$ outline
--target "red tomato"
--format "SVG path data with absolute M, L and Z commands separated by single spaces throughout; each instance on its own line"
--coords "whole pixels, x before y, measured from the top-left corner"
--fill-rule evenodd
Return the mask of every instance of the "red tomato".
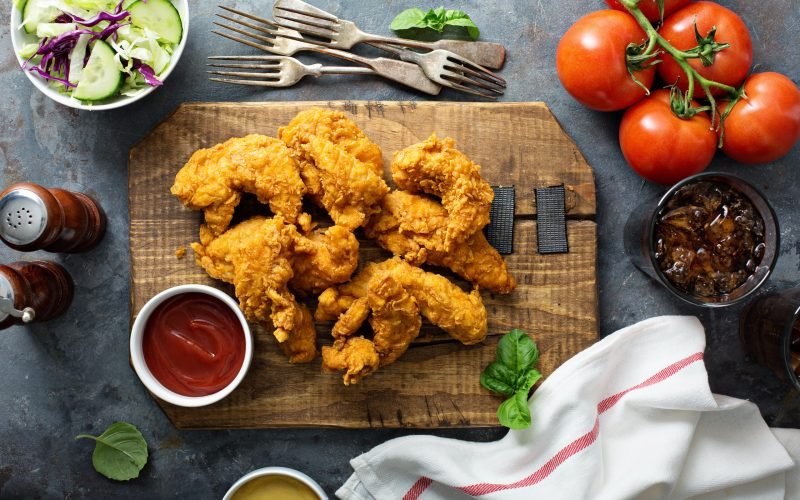
M 701 36 L 706 37 L 712 28 L 717 27 L 715 41 L 722 43 L 729 43 L 730 47 L 716 53 L 713 65 L 705 67 L 699 59 L 689 59 L 689 64 L 707 79 L 735 87 L 739 86 L 747 76 L 753 61 L 752 41 L 748 29 L 740 17 L 732 11 L 713 2 L 700 1 L 689 5 L 667 18 L 659 31 L 664 38 L 678 50 L 685 51 L 698 46 L 695 33 L 695 21 Z M 668 84 L 678 83 L 679 88 L 686 91 L 688 84 L 686 75 L 672 56 L 665 54 L 662 63 L 658 65 L 659 76 Z M 705 95 L 702 89 L 697 85 L 693 97 L 701 97 Z M 714 89 L 713 93 L 717 95 L 722 94 L 720 90 Z
M 717 136 L 711 128 L 711 123 L 707 113 L 700 113 L 688 120 L 681 119 L 673 114 L 670 104 L 670 93 L 666 90 L 657 90 L 649 97 L 636 104 L 625 112 L 620 127 L 620 144 L 625 159 L 638 174 L 648 180 L 663 184 L 674 184 L 685 178 L 705 170 L 713 158 L 716 150 Z
M 786 155 L 800 139 L 800 90 L 787 76 L 770 72 L 754 74 L 747 79 L 744 86 L 747 97 L 737 103 L 725 121 L 723 150 L 728 156 L 737 161 L 750 164 L 772 162 Z M 729 103 L 721 102 L 720 109 L 724 111 Z
M 645 90 L 636 84 L 630 76 L 627 69 L 626 50 L 630 43 L 642 43 L 646 38 L 646 34 L 632 17 L 619 11 L 603 10 L 586 15 L 575 23 L 563 36 L 558 46 L 556 57 L 557 71 L 562 84 L 573 97 L 586 106 L 601 111 L 614 111 L 623 109 L 642 99 L 646 94 Z M 646 70 L 635 72 L 637 79 L 649 88 L 654 80 L 654 67 Z
M 639 5 L 639 8 L 648 19 L 653 22 L 658 22 L 661 18 L 658 6 L 656 0 L 642 0 Z M 676 11 L 690 2 L 692 0 L 665 0 L 664 5 L 664 18 L 668 17 L 671 13 Z M 607 5 L 614 9 L 627 12 L 627 11 L 618 0 L 606 0 Z

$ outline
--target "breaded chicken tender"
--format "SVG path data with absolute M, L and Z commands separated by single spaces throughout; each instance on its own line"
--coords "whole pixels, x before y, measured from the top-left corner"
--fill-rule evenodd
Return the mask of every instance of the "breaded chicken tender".
M 381 246 L 415 265 L 428 264 L 445 267 L 480 287 L 496 293 L 510 293 L 516 286 L 515 279 L 509 274 L 505 261 L 495 248 L 490 245 L 482 231 L 477 232 L 462 242 L 454 244 L 448 252 L 445 242 L 447 230 L 449 226 L 449 217 L 443 206 L 435 200 L 403 191 L 392 191 L 383 199 L 381 212 L 372 217 L 365 229 L 365 234 L 368 238 L 376 240 Z
M 290 223 L 295 223 L 310 230 L 310 218 L 302 212 L 302 201 L 306 188 L 300 176 L 299 167 L 284 144 L 279 140 L 261 135 L 250 135 L 240 138 L 234 138 L 210 148 L 197 150 L 177 174 L 171 191 L 184 205 L 193 210 L 203 210 L 206 224 L 211 233 L 217 236 L 227 229 L 243 192 L 255 194 L 260 202 L 268 204 L 272 212 Z
M 306 145 L 308 154 L 313 161 L 318 174 L 321 187 L 321 194 L 312 197 L 328 212 L 335 224 L 343 226 L 352 230 L 364 225 L 368 217 L 378 212 L 381 199 L 388 193 L 389 189 L 383 178 L 375 174 L 368 165 L 350 154 L 342 147 L 319 137 L 315 137 Z
M 358 265 L 359 259 L 359 242 L 353 233 L 343 226 L 332 226 L 324 229 L 318 229 L 306 236 L 298 236 L 295 242 L 293 259 L 292 264 L 294 276 L 289 283 L 290 288 L 297 293 L 303 295 L 317 294 L 329 287 L 348 281 Z
M 299 304 L 287 287 L 294 274 L 292 267 L 293 248 L 299 235 L 296 228 L 279 217 L 271 218 L 255 217 L 231 228 L 218 237 L 210 236 L 210 230 L 204 228 L 200 243 L 194 243 L 192 247 L 198 264 L 204 268 L 211 277 L 233 284 L 241 308 L 248 320 L 267 324 L 271 321 L 274 328 L 274 335 L 280 344 L 288 343 L 286 349 L 290 350 L 290 362 L 297 363 L 310 361 L 316 356 L 315 329 L 308 310 Z
M 338 319 L 332 331 L 335 341 L 332 347 L 323 347 L 323 366 L 330 371 L 345 371 L 345 385 L 353 384 L 378 368 L 393 362 L 404 353 L 419 333 L 423 316 L 461 342 L 468 345 L 478 343 L 485 339 L 488 330 L 486 310 L 477 291 L 466 293 L 444 277 L 423 271 L 398 258 L 378 263 L 368 264 L 350 283 L 326 290 L 320 297 L 315 319 L 321 321 Z M 368 316 L 374 332 L 373 338 L 352 337 Z M 377 353 L 378 365 L 364 363 L 365 356 L 372 361 Z M 356 346 L 350 344 L 355 338 L 359 339 Z
M 279 129 L 279 137 L 290 149 L 300 168 L 301 175 L 309 195 L 320 206 L 327 210 L 336 224 L 354 229 L 364 224 L 367 217 L 376 212 L 379 201 L 389 190 L 383 178 L 383 162 L 381 149 L 366 137 L 362 131 L 343 112 L 312 108 L 298 114 L 288 126 Z
M 472 162 L 467 156 L 456 149 L 454 140 L 449 138 L 441 140 L 434 133 L 426 141 L 413 145 L 394 154 L 391 169 L 394 182 L 399 188 L 413 193 L 424 192 L 440 198 L 448 216 L 444 242 L 445 250 L 449 251 L 458 243 L 465 241 L 488 224 L 491 205 L 494 195 L 490 185 L 480 176 L 480 166 Z

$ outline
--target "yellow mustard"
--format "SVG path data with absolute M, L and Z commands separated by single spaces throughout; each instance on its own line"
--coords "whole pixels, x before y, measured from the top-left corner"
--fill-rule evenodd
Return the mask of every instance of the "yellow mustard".
M 234 493 L 231 500 L 319 500 L 319 496 L 305 484 L 291 477 L 276 475 L 268 475 L 259 477 L 247 482 Z

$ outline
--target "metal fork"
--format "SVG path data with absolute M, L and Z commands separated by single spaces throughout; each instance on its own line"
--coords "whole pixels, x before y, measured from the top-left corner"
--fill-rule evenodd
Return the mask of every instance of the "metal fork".
M 441 40 L 434 42 L 426 42 L 376 35 L 363 32 L 353 22 L 340 19 L 332 14 L 311 5 L 301 0 L 276 0 L 273 7 L 273 16 L 278 24 L 329 41 L 323 42 L 325 46 L 346 50 L 361 42 L 376 42 L 430 50 L 443 49 L 457 54 L 478 65 L 497 69 L 501 68 L 505 59 L 505 48 L 500 44 L 488 42 L 467 42 L 452 40 Z
M 296 31 L 276 25 L 272 21 L 227 7 L 219 6 L 223 9 L 263 24 L 262 26 L 219 14 L 218 16 L 229 21 L 246 27 L 259 32 L 255 33 L 221 23 L 215 23 L 216 25 L 249 38 L 248 39 L 220 31 L 211 31 L 214 33 L 237 42 L 268 52 L 279 55 L 290 56 L 301 51 L 311 51 L 325 54 L 359 64 L 372 69 L 374 73 L 431 95 L 438 95 L 441 90 L 441 86 L 430 80 L 419 66 L 413 63 L 386 58 L 369 58 L 343 51 L 323 47 L 305 41 L 302 35 Z
M 226 83 L 266 87 L 288 87 L 297 83 L 305 76 L 319 77 L 325 74 L 374 74 L 373 69 L 362 67 L 346 67 L 324 66 L 320 64 L 306 65 L 291 57 L 281 56 L 213 56 L 208 59 L 215 60 L 251 61 L 255 63 L 243 64 L 239 63 L 217 64 L 209 64 L 208 67 L 228 69 L 247 70 L 251 71 L 223 71 L 215 70 L 206 72 L 213 75 L 239 78 L 240 79 L 220 78 L 210 78 L 210 80 Z
M 278 24 L 316 38 L 305 40 L 319 45 L 341 49 L 348 49 L 359 42 L 379 42 L 379 47 L 388 50 L 388 45 L 398 44 L 416 47 L 433 48 L 429 44 L 366 34 L 358 29 L 354 23 L 342 20 L 328 13 L 299 0 L 276 0 L 273 9 L 273 16 Z M 453 78 L 452 74 L 442 75 L 446 68 L 456 66 L 455 71 L 462 74 L 456 78 L 459 83 L 467 83 L 482 87 L 473 80 L 477 78 L 487 81 L 495 87 L 505 87 L 505 80 L 470 60 L 443 49 L 436 49 L 433 54 L 418 54 L 412 51 L 406 51 L 404 59 L 429 69 L 428 76 L 442 85 L 442 76 Z
M 465 61 L 461 60 L 448 51 L 439 49 L 424 53 L 420 53 L 410 50 L 377 43 L 369 43 L 372 45 L 395 54 L 402 60 L 414 63 L 421 67 L 428 78 L 441 85 L 453 88 L 460 91 L 487 98 L 494 99 L 503 94 L 506 86 L 505 80 L 484 69 Z

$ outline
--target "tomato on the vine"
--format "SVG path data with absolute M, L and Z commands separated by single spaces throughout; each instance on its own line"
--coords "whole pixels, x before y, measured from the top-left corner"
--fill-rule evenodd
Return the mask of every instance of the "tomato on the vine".
M 556 55 L 556 65 L 558 74 L 563 86 L 575 99 L 590 108 L 601 111 L 614 111 L 624 109 L 646 96 L 646 91 L 633 80 L 629 74 L 626 55 L 627 46 L 632 43 L 640 44 L 647 39 L 645 32 L 630 15 L 614 10 L 605 10 L 591 13 L 578 20 L 564 35 L 559 43 Z M 633 72 L 637 79 L 648 88 L 653 84 L 655 69 L 651 67 Z
M 657 90 L 650 96 L 636 104 L 626 111 L 621 122 L 619 135 L 622 152 L 629 165 L 641 176 L 648 180 L 663 184 L 674 184 L 685 178 L 705 170 L 714 157 L 717 144 L 717 135 L 712 129 L 710 119 L 706 112 L 701 112 L 689 119 L 681 119 L 672 112 L 669 90 Z
M 687 61 L 699 74 L 707 79 L 737 88 L 744 80 L 749 72 L 753 59 L 752 41 L 748 29 L 740 17 L 732 11 L 716 3 L 705 1 L 699 1 L 688 5 L 665 20 L 659 32 L 673 47 L 681 51 L 686 51 L 698 46 L 695 31 L 695 22 L 700 35 L 705 38 L 716 27 L 715 41 L 721 44 L 726 43 L 731 45 L 713 55 L 713 65 L 705 66 L 698 57 Z M 659 76 L 668 84 L 677 84 L 681 90 L 686 91 L 688 86 L 687 77 L 682 68 L 670 54 L 664 54 L 662 63 L 658 65 Z M 697 85 L 693 97 L 703 97 L 705 92 Z M 720 89 L 712 88 L 712 92 L 717 96 L 721 93 Z
M 652 22 L 660 21 L 661 17 L 658 6 L 657 0 L 643 0 L 639 3 L 639 7 L 643 14 Z M 664 0 L 664 18 L 665 18 L 690 2 L 692 0 Z M 605 0 L 607 5 L 614 9 L 627 12 L 624 6 L 617 0 Z
M 735 104 L 724 123 L 723 150 L 728 156 L 737 161 L 748 164 L 767 163 L 774 161 L 786 155 L 800 139 L 800 89 L 786 76 L 772 72 L 754 74 L 747 79 L 744 85 L 746 97 Z M 721 102 L 719 110 L 724 111 L 728 106 L 728 102 Z

